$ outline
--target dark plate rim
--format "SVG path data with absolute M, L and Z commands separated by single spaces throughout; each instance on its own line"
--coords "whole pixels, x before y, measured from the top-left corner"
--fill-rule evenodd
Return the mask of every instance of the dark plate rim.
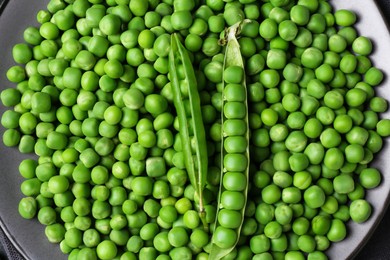
M 390 207 L 390 189 L 386 194 L 383 206 L 379 209 L 375 209 L 378 213 L 378 214 L 371 225 L 371 227 L 365 234 L 360 241 L 350 253 L 347 259 L 352 259 L 356 257 L 363 248 L 368 242 L 375 232 L 379 225 L 382 221 L 387 211 Z M 20 254 L 26 259 L 31 259 L 12 233 L 8 228 L 0 213 L 0 227 L 11 243 Z M 383 13 L 376 0 L 373 0 L 372 3 L 375 7 L 379 13 L 382 21 L 387 30 L 387 33 L 390 34 L 390 28 L 389 23 Z M 5 10 L 10 0 L 0 0 L 0 16 Z M 385 75 L 388 81 L 390 79 L 390 75 Z M 331 2 L 339 0 L 328 0 Z M 347 222 L 350 223 L 351 219 Z M 33 220 L 36 221 L 36 219 Z

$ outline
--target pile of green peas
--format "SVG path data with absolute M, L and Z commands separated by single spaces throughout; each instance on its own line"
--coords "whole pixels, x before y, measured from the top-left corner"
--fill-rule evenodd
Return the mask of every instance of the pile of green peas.
M 221 142 L 223 133 L 229 126 L 221 123 L 224 49 L 219 43 L 225 29 L 244 19 L 251 20 L 242 27 L 239 39 L 246 74 L 250 134 L 250 165 L 234 164 L 234 168 L 248 168 L 250 181 L 245 212 L 238 243 L 223 259 L 328 259 L 325 252 L 333 242 L 342 241 L 347 235 L 346 222 L 350 219 L 359 223 L 366 221 L 371 213 L 371 205 L 364 199 L 367 190 L 377 187 L 381 181 L 381 173 L 369 164 L 382 147 L 384 137 L 390 136 L 390 120 L 379 117 L 388 107 L 386 99 L 375 95 L 375 87 L 380 85 L 384 75 L 369 60 L 373 45 L 370 39 L 359 35 L 353 26 L 357 19 L 353 12 L 346 10 L 333 11 L 327 0 L 231 0 L 50 0 L 46 10 L 39 11 L 36 18 L 39 25 L 26 28 L 23 35 L 24 42 L 13 46 L 12 55 L 16 64 L 8 70 L 6 76 L 17 87 L 4 89 L 0 94 L 3 105 L 11 108 L 2 115 L 1 123 L 4 128 L 3 142 L 6 147 L 17 147 L 21 153 L 38 155 L 38 159 L 26 159 L 20 163 L 19 172 L 25 179 L 21 185 L 21 191 L 25 197 L 20 201 L 19 210 L 22 217 L 29 219 L 36 217 L 45 227 L 45 234 L 50 242 L 59 244 L 62 252 L 72 259 L 208 259 L 215 225 L 221 174 Z M 180 34 L 195 71 L 207 141 L 208 171 L 204 194 L 206 221 L 210 226 L 210 233 L 203 228 L 198 212 L 194 187 L 190 183 L 186 169 L 168 69 L 171 33 Z M 242 128 L 231 124 L 232 131 Z M 240 183 L 239 177 L 228 183 Z

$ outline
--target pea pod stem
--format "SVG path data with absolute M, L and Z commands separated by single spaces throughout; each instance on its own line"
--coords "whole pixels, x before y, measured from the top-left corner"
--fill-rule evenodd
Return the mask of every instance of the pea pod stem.
M 239 211 L 242 217 L 240 225 L 235 231 L 237 235 L 237 238 L 233 246 L 226 248 L 222 248 L 217 245 L 214 238 L 215 230 L 212 239 L 212 244 L 209 259 L 217 260 L 221 259 L 232 251 L 238 243 L 244 219 L 245 208 L 247 200 L 249 176 L 249 134 L 248 111 L 247 94 L 246 94 L 245 101 L 246 114 L 244 120 L 246 127 L 245 137 L 248 142 L 244 154 L 248 161 L 248 165 L 243 173 L 244 173 L 247 181 L 245 190 L 243 191 L 245 200 L 244 207 Z M 221 44 L 226 44 L 223 70 L 230 66 L 238 66 L 244 69 L 244 62 L 241 53 L 239 44 L 237 40 L 237 35 L 240 33 L 242 24 L 247 22 L 246 20 L 237 23 L 226 29 L 225 38 L 220 41 Z M 224 156 L 226 152 L 224 148 L 224 140 L 226 137 L 222 128 L 221 155 L 222 156 L 221 163 L 221 173 L 217 212 L 215 225 L 215 229 L 219 226 L 218 219 L 218 215 L 222 207 L 221 200 L 221 196 L 225 189 L 224 188 L 222 182 L 224 175 L 227 171 L 224 166 Z M 222 99 L 223 101 L 222 108 L 227 100 L 224 94 L 225 85 L 224 76 L 223 78 L 223 82 Z M 241 84 L 245 89 L 245 93 L 247 92 L 245 76 L 244 74 Z M 226 118 L 224 114 L 224 109 L 222 109 L 222 127 Z
M 207 176 L 208 162 L 206 136 L 202 118 L 200 100 L 195 73 L 187 51 L 176 34 L 172 34 L 171 39 L 171 48 L 169 56 L 169 73 L 170 73 L 174 103 L 176 109 L 179 122 L 179 134 L 181 138 L 185 160 L 186 167 L 190 181 L 195 190 L 195 193 L 198 198 L 198 211 L 204 227 L 208 232 L 208 225 L 206 221 L 206 217 L 203 193 Z M 181 65 L 183 69 L 184 77 L 181 79 L 178 72 Z M 189 101 L 189 116 L 187 113 L 185 105 L 185 101 Z M 183 83 L 185 88 L 185 95 L 183 92 Z M 191 133 L 191 127 L 193 133 Z

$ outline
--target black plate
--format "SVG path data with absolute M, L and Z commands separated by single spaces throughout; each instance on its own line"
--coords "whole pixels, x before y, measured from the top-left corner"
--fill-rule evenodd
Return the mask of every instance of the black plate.
M 17 211 L 17 205 L 22 196 L 19 188 L 22 181 L 17 169 L 21 160 L 28 157 L 20 154 L 16 149 L 5 148 L 1 142 L 0 149 L 0 174 L 1 178 L 0 187 L 0 224 L 14 244 L 26 259 L 58 259 L 56 260 L 66 259 L 66 256 L 61 253 L 58 245 L 50 244 L 44 235 L 44 227 L 37 220 L 29 221 L 20 217 Z M 383 174 L 383 181 L 379 187 L 369 192 L 367 198 L 372 204 L 374 209 L 372 217 L 365 224 L 357 224 L 350 222 L 348 226 L 348 237 L 344 241 L 334 244 L 327 252 L 331 259 L 345 259 L 354 257 L 373 232 L 385 213 L 389 203 L 390 183 L 390 149 L 387 141 L 384 148 L 377 157 L 373 165 L 381 170 Z M 9 2 L 0 18 L 0 90 L 12 86 L 5 78 L 5 71 L 13 64 L 11 56 L 11 49 L 14 44 L 21 42 L 24 29 L 29 25 L 36 24 L 35 19 L 37 11 L 45 8 L 48 0 L 33 1 L 29 0 L 18 0 Z M 390 39 L 389 32 L 383 18 L 374 1 L 370 0 L 334 0 L 330 2 L 338 9 L 343 8 L 353 10 L 358 14 L 359 20 L 357 27 L 360 35 L 368 36 L 375 41 L 375 52 L 371 57 L 375 66 L 384 71 L 386 75 L 390 75 Z M 390 100 L 390 89 L 388 76 L 378 89 L 376 93 Z M 5 107 L 0 107 L 0 115 L 5 111 Z M 4 133 L 4 128 L 0 127 L 0 137 Z M 384 115 L 389 118 L 389 113 Z

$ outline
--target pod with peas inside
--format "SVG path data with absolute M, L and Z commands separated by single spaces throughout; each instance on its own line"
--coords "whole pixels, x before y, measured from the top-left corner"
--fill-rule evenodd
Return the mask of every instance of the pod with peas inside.
M 19 41 L 10 51 L 13 61 L 3 74 L 9 81 L 1 92 L 4 150 L 16 149 L 19 153 L 37 155 L 19 162 L 21 201 L 15 208 L 24 219 L 36 218 L 43 225 L 49 242 L 58 244 L 61 251 L 71 259 L 305 259 L 326 259 L 331 244 L 347 239 L 349 222 L 365 223 L 376 210 L 366 196 L 383 183 L 381 170 L 372 163 L 380 153 L 390 133 L 390 121 L 385 115 L 389 105 L 379 90 L 386 75 L 370 56 L 375 50 L 375 39 L 359 34 L 355 26 L 358 15 L 347 9 L 334 10 L 331 2 L 320 0 L 223 1 L 219 0 L 149 0 L 65 1 L 49 0 L 47 7 L 37 13 L 35 23 L 24 30 Z

